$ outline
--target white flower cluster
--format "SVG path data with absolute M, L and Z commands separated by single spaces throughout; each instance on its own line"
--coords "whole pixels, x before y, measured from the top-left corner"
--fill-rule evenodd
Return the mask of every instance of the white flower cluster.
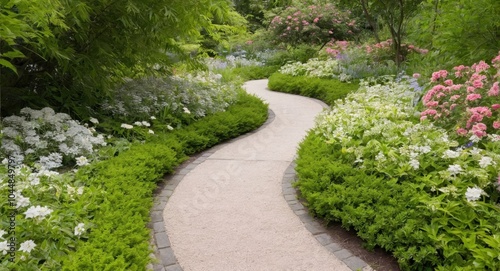
M 47 207 L 35 206 L 30 206 L 26 212 L 24 212 L 26 218 L 33 218 L 43 220 L 46 216 L 50 215 L 53 211 Z
M 5 156 L 9 155 L 15 157 L 22 163 L 26 157 L 35 157 L 34 162 L 38 163 L 42 168 L 49 169 L 61 167 L 64 156 L 72 158 L 93 153 L 94 149 L 99 146 L 107 145 L 102 135 L 94 135 L 94 131 L 82 125 L 78 122 L 72 119 L 69 115 L 62 113 L 56 113 L 50 108 L 47 107 L 40 110 L 34 110 L 30 108 L 25 108 L 20 111 L 20 116 L 11 116 L 4 118 L 2 122 L 3 132 L 1 151 Z M 99 121 L 92 118 L 91 122 L 96 123 Z
M 478 200 L 479 189 L 486 187 L 498 176 L 498 169 L 493 169 L 500 161 L 500 155 L 484 149 L 459 147 L 457 142 L 450 140 L 446 131 L 431 124 L 418 122 L 414 101 L 414 92 L 407 81 L 396 82 L 390 81 L 383 84 L 369 85 L 365 84 L 355 93 L 349 94 L 345 99 L 336 103 L 331 109 L 317 116 L 315 133 L 324 138 L 326 144 L 333 144 L 345 154 L 344 158 L 355 167 L 362 169 L 369 168 L 391 176 L 396 176 L 402 172 L 406 175 L 414 174 L 418 175 L 431 173 L 424 171 L 430 168 L 434 171 L 436 167 L 442 168 L 432 176 L 437 176 L 440 180 L 431 180 L 443 186 L 458 179 L 463 183 L 457 188 L 464 193 L 467 186 L 476 185 L 478 189 L 468 189 L 466 196 L 469 201 Z M 441 191 L 442 186 L 434 188 Z
M 295 76 L 305 76 L 321 78 L 336 78 L 341 79 L 340 76 L 341 75 L 340 68 L 338 61 L 330 58 L 326 60 L 321 60 L 314 58 L 310 59 L 305 63 L 298 62 L 287 64 L 281 67 L 279 71 L 280 73 Z M 344 75 L 341 81 L 351 79 Z
M 248 59 L 244 56 L 238 56 L 230 55 L 225 58 L 226 59 L 212 58 L 207 58 L 205 61 L 206 65 L 208 66 L 210 70 L 224 69 L 229 68 L 241 67 L 252 66 L 262 66 L 265 64 L 262 61 L 253 59 Z
M 107 101 L 103 104 L 103 110 L 119 116 L 127 117 L 131 116 L 135 118 L 150 118 L 150 116 L 168 112 L 174 115 L 187 114 L 191 114 L 195 117 L 201 117 L 210 114 L 223 111 L 230 105 L 237 101 L 238 94 L 237 87 L 230 84 L 225 83 L 221 81 L 222 75 L 209 72 L 200 72 L 196 74 L 188 74 L 180 76 L 172 76 L 165 78 L 147 78 L 139 80 L 130 80 L 124 84 L 119 88 L 115 89 L 112 94 L 113 98 Z M 142 126 L 149 127 L 146 121 L 135 122 L 135 126 Z M 134 128 L 129 124 L 124 124 L 121 128 L 130 129 Z

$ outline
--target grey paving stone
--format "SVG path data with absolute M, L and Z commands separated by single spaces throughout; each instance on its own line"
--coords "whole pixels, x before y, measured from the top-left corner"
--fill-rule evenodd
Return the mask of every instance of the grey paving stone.
M 165 267 L 161 264 L 155 264 L 154 267 L 154 271 L 165 271 Z
M 295 174 L 295 170 L 294 167 L 289 166 L 285 171 L 284 174 Z
M 322 233 L 324 233 L 324 228 L 321 226 L 318 227 L 318 226 L 314 224 L 312 224 L 316 222 L 311 222 L 313 223 L 306 223 L 305 226 L 310 232 L 314 235 Z
M 166 205 L 166 201 L 155 201 L 153 207 L 152 206 L 152 211 L 163 211 Z
M 176 186 L 177 188 L 177 184 L 170 183 L 168 184 L 164 187 L 164 190 L 173 190 L 171 191 L 175 190 Z
M 296 192 L 294 188 L 285 188 L 287 189 L 283 189 L 283 194 L 286 195 L 296 195 Z
M 186 175 L 187 174 L 192 170 L 190 169 L 185 168 L 181 170 L 176 174 L 182 175 Z
M 153 223 L 153 228 L 155 232 L 155 233 L 164 232 L 165 232 L 165 228 L 164 223 L 162 220 L 161 222 L 157 222 Z
M 168 199 L 173 193 L 173 189 L 171 189 L 165 188 L 158 196 L 167 200 L 168 200 Z
M 296 195 L 286 195 L 284 196 L 285 200 L 290 201 L 288 200 L 292 201 L 290 200 L 296 200 Z
M 363 268 L 368 265 L 368 264 L 359 258 L 355 256 L 354 256 L 343 260 L 346 265 L 348 265 L 348 267 L 355 271 Z
M 308 214 L 302 214 L 304 215 L 299 215 L 300 220 L 305 224 L 308 223 L 314 222 L 314 218 L 313 218 Z
M 166 271 L 183 271 L 183 269 L 177 264 L 169 266 L 166 267 Z
M 153 211 L 150 213 L 151 221 L 154 222 L 161 222 L 159 221 L 163 222 L 163 212 L 158 210 L 159 211 Z
M 294 211 L 300 210 L 304 210 L 304 206 L 302 204 L 298 203 L 294 204 L 290 204 L 290 208 Z
M 197 165 L 192 163 L 189 164 L 184 168 L 191 171 L 192 170 L 197 167 Z
M 297 204 L 300 202 L 296 199 L 292 200 L 286 200 L 289 205 Z
M 285 173 L 284 176 L 286 178 L 294 179 L 296 176 L 296 174 L 294 173 Z
M 289 183 L 283 183 L 282 186 L 282 188 L 292 188 L 292 185 Z
M 156 233 L 155 236 L 156 243 L 158 248 L 163 248 L 170 247 L 171 245 L 171 244 L 166 233 L 167 232 L 158 232 L 160 233 Z
M 301 215 L 306 214 L 308 213 L 304 210 L 297 210 L 293 212 L 297 215 Z
M 353 256 L 351 252 L 350 251 L 345 249 L 341 249 L 341 250 L 334 252 L 334 255 L 341 260 L 343 260 Z
M 329 244 L 325 246 L 329 251 L 333 253 L 339 251 L 343 249 L 339 244 L 335 243 L 330 243 L 332 244 Z
M 161 262 L 166 266 L 173 265 L 177 263 L 173 250 L 169 247 L 167 248 L 163 248 L 159 249 L 160 257 Z
M 317 240 L 324 246 L 325 246 L 332 243 L 333 241 L 329 235 L 325 233 L 320 234 L 316 235 L 315 236 L 316 240 Z

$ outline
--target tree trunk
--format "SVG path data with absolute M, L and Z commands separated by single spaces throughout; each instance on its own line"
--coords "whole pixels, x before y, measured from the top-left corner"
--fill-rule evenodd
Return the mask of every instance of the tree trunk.
M 368 22 L 373 29 L 374 36 L 378 44 L 379 42 L 380 44 L 380 39 L 378 35 L 378 28 L 376 23 L 374 19 L 368 11 L 366 0 L 360 0 L 360 3 L 362 7 L 363 11 L 364 14 Z

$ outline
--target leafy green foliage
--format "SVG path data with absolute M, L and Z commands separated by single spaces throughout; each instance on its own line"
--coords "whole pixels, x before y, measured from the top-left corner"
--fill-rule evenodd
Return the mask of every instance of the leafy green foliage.
M 88 240 L 79 242 L 76 250 L 63 259 L 63 270 L 144 270 L 145 266 L 150 262 L 149 231 L 146 226 L 149 220 L 149 211 L 152 205 L 152 189 L 164 173 L 173 171 L 176 166 L 185 159 L 186 155 L 198 152 L 219 142 L 236 136 L 254 129 L 261 125 L 267 117 L 267 108 L 258 98 L 244 94 L 239 101 L 225 112 L 220 112 L 207 117 L 184 128 L 170 133 L 158 135 L 158 137 L 144 144 L 136 143 L 130 149 L 123 152 L 118 156 L 96 164 L 81 172 L 79 178 L 88 183 L 91 188 L 100 189 L 107 192 L 97 198 L 91 214 L 94 226 L 88 236 Z
M 181 44 L 186 41 L 198 42 L 201 37 L 201 29 L 208 36 L 218 40 L 235 29 L 223 24 L 235 20 L 236 13 L 232 12 L 229 1 L 225 0 L 210 0 L 196 1 L 192 0 L 156 1 L 129 0 L 124 2 L 109 0 L 48 1 L 22 1 L 3 1 L 0 10 L 2 24 L 8 27 L 1 29 L 0 50 L 8 54 L 2 54 L 2 71 L 0 75 L 2 91 L 2 111 L 4 115 L 15 112 L 26 106 L 37 108 L 51 105 L 59 112 L 69 112 L 83 118 L 106 96 L 109 89 L 125 77 L 133 78 L 168 72 L 173 61 L 191 59 L 182 49 Z M 9 70 L 5 63 L 6 59 L 17 70 L 17 74 Z
M 344 98 L 349 93 L 356 90 L 359 86 L 357 83 L 344 83 L 334 79 L 313 78 L 304 76 L 296 76 L 286 75 L 278 73 L 274 73 L 269 79 L 268 86 L 271 90 L 301 95 L 319 99 L 324 101 L 329 104 L 333 104 L 338 99 Z

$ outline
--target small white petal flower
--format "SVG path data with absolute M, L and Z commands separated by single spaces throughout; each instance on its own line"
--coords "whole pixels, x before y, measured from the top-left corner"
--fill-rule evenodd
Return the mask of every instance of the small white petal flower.
M 173 130 L 175 128 L 171 127 L 173 126 L 167 125 L 167 129 L 169 130 Z
M 85 224 L 83 223 L 79 223 L 74 229 L 74 234 L 77 236 L 81 235 L 85 230 L 85 227 L 84 229 Z
M 133 123 L 135 124 L 134 125 L 138 126 L 142 126 L 143 125 L 142 122 L 137 121 Z
M 454 176 L 458 174 L 463 170 L 460 165 L 453 164 L 455 165 L 450 165 L 448 168 L 448 172 L 449 170 L 450 174 Z
M 80 186 L 77 190 L 77 194 L 79 195 L 82 195 L 84 190 L 84 189 L 83 185 L 81 188 Z
M 152 120 L 156 120 L 156 117 L 155 116 L 151 116 L 150 119 Z
M 9 247 L 7 241 L 2 241 L 4 242 L 0 242 L 0 250 L 4 256 L 5 255 L 6 255 L 10 248 Z
M 148 131 L 149 134 L 154 134 L 154 131 L 150 129 Z
M 95 124 L 98 124 L 100 122 L 95 118 L 90 118 L 89 121 Z
M 183 108 L 184 113 L 189 114 L 191 114 L 190 110 L 188 108 L 184 107 Z
M 484 156 L 480 159 L 479 164 L 481 168 L 485 168 L 490 165 L 494 164 L 494 162 L 492 158 L 485 156 Z
M 25 213 L 24 211 L 25 217 L 26 218 L 39 218 L 44 219 L 45 217 L 46 216 L 53 212 L 54 211 L 50 209 L 44 206 L 45 207 L 37 206 L 31 206 Z
M 2 237 L 7 233 L 7 232 L 3 230 L 0 230 L 0 239 L 4 240 L 5 238 Z
M 28 240 L 20 244 L 20 248 L 19 251 L 24 251 L 22 252 L 30 253 L 36 246 L 36 245 L 32 240 Z
M 77 166 L 84 166 L 89 164 L 88 160 L 85 156 L 81 156 L 76 158 L 75 158 Z
M 133 127 L 132 125 L 126 124 L 122 123 L 124 124 L 121 124 L 121 128 L 130 129 L 134 128 Z
M 141 122 L 143 126 L 148 127 L 150 127 L 150 123 L 146 122 L 147 121 L 143 121 Z
M 16 208 L 20 208 L 24 207 L 29 206 L 30 202 L 29 198 L 27 197 L 23 197 L 22 195 L 18 195 L 17 199 Z
M 419 167 L 419 165 L 420 165 L 418 160 L 413 159 L 409 161 L 410 166 L 412 166 L 416 171 Z
M 459 157 L 460 153 L 456 151 L 450 150 L 446 150 L 443 154 L 443 158 L 455 158 Z
M 476 186 L 472 187 L 474 188 L 468 187 L 466 192 L 465 195 L 468 201 L 475 201 L 479 199 L 480 199 L 481 195 L 485 194 L 485 192 L 483 190 Z

